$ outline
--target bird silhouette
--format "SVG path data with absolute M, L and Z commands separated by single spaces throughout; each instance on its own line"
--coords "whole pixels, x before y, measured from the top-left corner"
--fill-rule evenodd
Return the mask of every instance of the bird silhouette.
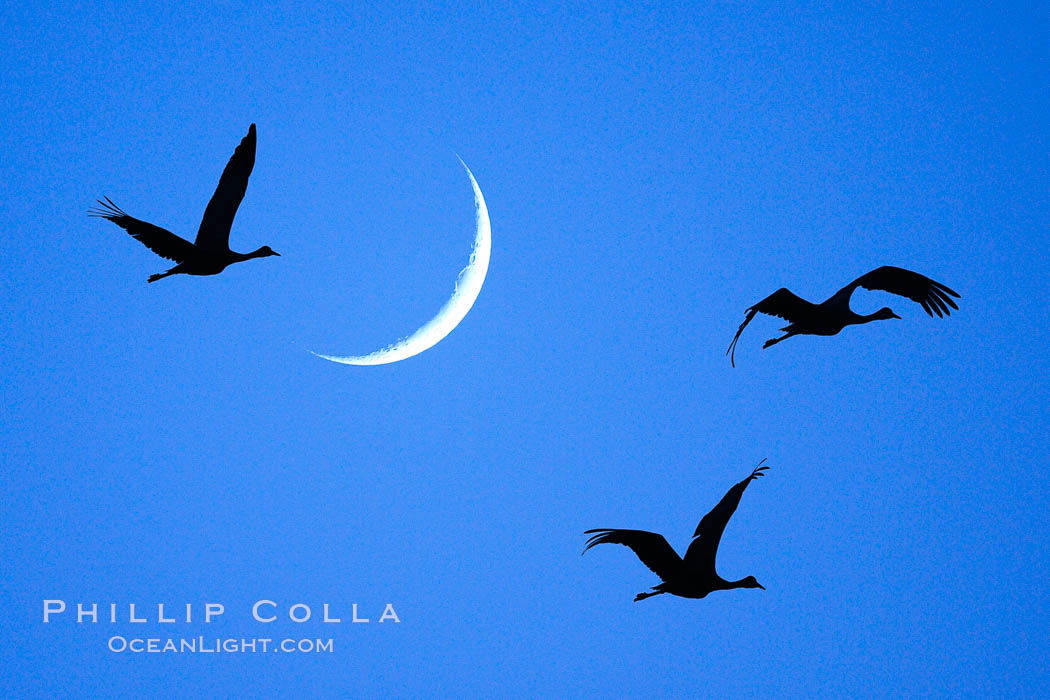
M 880 290 L 906 297 L 920 304 L 928 315 L 941 317 L 950 315 L 950 309 L 959 309 L 950 297 L 960 297 L 955 291 L 921 274 L 894 266 L 883 266 L 867 273 L 848 284 L 822 303 L 815 304 L 799 297 L 784 287 L 747 309 L 746 316 L 726 352 L 731 358 L 731 363 L 735 368 L 735 348 L 740 335 L 757 312 L 785 319 L 791 323 L 782 329 L 787 335 L 769 340 L 762 347 L 767 348 L 795 335 L 805 334 L 827 336 L 835 335 L 848 325 L 862 324 L 877 320 L 900 319 L 890 308 L 884 307 L 869 315 L 861 315 L 852 311 L 849 304 L 851 296 L 859 286 L 869 290 Z
M 229 237 L 234 217 L 243 198 L 255 162 L 256 140 L 256 125 L 253 123 L 231 157 L 222 174 L 218 185 L 204 213 L 195 241 L 191 243 L 170 231 L 128 215 L 108 198 L 97 200 L 99 207 L 89 210 L 89 215 L 109 220 L 121 227 L 155 253 L 178 264 L 165 272 L 152 275 L 147 280 L 151 283 L 173 274 L 212 275 L 220 273 L 230 264 L 254 258 L 280 255 L 265 245 L 251 253 L 237 253 L 229 249 Z
M 715 563 L 717 549 L 726 525 L 738 506 L 741 498 L 749 483 L 761 476 L 768 466 L 763 466 L 764 458 L 747 478 L 733 486 L 720 501 L 698 524 L 684 558 L 680 558 L 662 535 L 648 531 L 620 529 L 592 529 L 584 533 L 593 535 L 587 542 L 584 553 L 596 545 L 606 543 L 622 544 L 630 548 L 647 567 L 663 580 L 649 592 L 639 593 L 633 600 L 639 601 L 649 597 L 665 593 L 688 598 L 703 598 L 713 591 L 740 588 L 765 588 L 751 575 L 737 581 L 728 581 L 717 574 Z

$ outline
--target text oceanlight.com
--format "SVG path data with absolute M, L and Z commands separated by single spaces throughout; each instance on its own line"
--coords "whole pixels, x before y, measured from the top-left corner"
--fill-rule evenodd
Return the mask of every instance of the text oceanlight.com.
M 113 636 L 108 641 L 108 649 L 113 652 L 150 653 L 259 653 L 272 652 L 295 653 L 332 653 L 334 649 L 333 639 L 287 639 L 275 640 L 271 638 L 206 638 L 202 636 L 194 638 L 126 638 L 122 636 Z

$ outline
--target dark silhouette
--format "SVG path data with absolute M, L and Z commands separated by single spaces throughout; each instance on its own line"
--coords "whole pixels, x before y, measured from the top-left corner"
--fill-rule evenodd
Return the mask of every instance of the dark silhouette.
M 229 237 L 234 217 L 243 198 L 255 162 L 256 128 L 254 122 L 230 159 L 223 172 L 218 185 L 206 209 L 194 243 L 188 241 L 167 230 L 127 215 L 106 196 L 104 201 L 98 200 L 99 208 L 89 210 L 90 215 L 110 220 L 121 227 L 155 253 L 179 264 L 163 273 L 151 275 L 147 281 L 151 283 L 173 274 L 212 275 L 222 272 L 228 265 L 253 258 L 279 255 L 266 245 L 246 255 L 229 250 Z
M 688 598 L 703 598 L 713 591 L 740 588 L 763 588 L 752 575 L 737 581 L 727 581 L 717 574 L 715 564 L 716 554 L 723 531 L 735 511 L 748 484 L 759 477 L 769 466 L 763 466 L 764 458 L 748 477 L 732 487 L 722 499 L 698 524 L 684 558 L 680 558 L 662 535 L 648 531 L 617 529 L 589 529 L 585 534 L 596 533 L 587 542 L 584 553 L 596 544 L 609 543 L 622 544 L 632 549 L 642 562 L 662 579 L 662 583 L 652 588 L 652 592 L 639 593 L 634 600 L 639 601 L 651 596 L 667 593 Z
M 950 297 L 960 297 L 955 291 L 918 273 L 894 266 L 882 266 L 856 279 L 820 304 L 815 304 L 798 297 L 786 288 L 782 288 L 747 309 L 747 314 L 727 350 L 735 368 L 735 347 L 742 331 L 758 312 L 788 320 L 791 324 L 781 329 L 787 335 L 769 340 L 762 347 L 767 348 L 792 336 L 802 334 L 828 336 L 837 335 L 845 326 L 895 318 L 900 319 L 890 308 L 884 307 L 869 315 L 860 315 L 851 310 L 849 304 L 853 292 L 859 287 L 871 290 L 881 290 L 906 297 L 920 304 L 931 317 L 935 314 L 939 317 L 951 315 L 949 308 L 959 309 Z

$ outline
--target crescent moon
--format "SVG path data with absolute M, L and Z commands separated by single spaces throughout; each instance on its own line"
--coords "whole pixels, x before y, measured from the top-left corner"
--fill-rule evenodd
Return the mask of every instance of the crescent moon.
M 409 336 L 387 347 L 363 356 L 337 356 L 315 353 L 318 357 L 338 363 L 350 365 L 378 365 L 396 362 L 417 355 L 434 346 L 448 335 L 463 319 L 471 309 L 480 292 L 488 270 L 491 250 L 491 235 L 490 222 L 485 201 L 479 186 L 470 169 L 459 159 L 467 173 L 473 187 L 476 210 L 476 234 L 468 265 L 462 269 L 457 278 L 453 294 L 433 318 Z

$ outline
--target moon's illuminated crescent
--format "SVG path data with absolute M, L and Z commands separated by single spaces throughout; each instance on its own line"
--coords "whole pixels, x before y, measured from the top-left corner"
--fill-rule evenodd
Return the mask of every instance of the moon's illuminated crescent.
M 414 356 L 430 348 L 442 340 L 458 325 L 471 309 L 480 292 L 489 266 L 491 247 L 491 234 L 489 216 L 484 198 L 476 180 L 467 165 L 460 159 L 461 163 L 466 170 L 473 188 L 476 208 L 476 235 L 468 265 L 459 273 L 452 296 L 432 319 L 409 336 L 387 347 L 363 356 L 337 356 L 314 353 L 320 357 L 334 362 L 351 365 L 376 365 L 392 363 Z

